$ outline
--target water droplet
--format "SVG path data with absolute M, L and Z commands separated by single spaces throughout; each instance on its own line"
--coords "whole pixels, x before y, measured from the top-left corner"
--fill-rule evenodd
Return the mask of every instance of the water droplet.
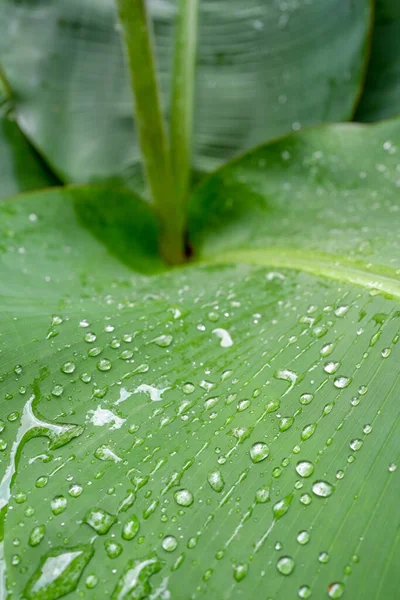
M 334 600 L 341 598 L 344 592 L 344 584 L 340 582 L 336 582 L 331 584 L 330 584 L 328 588 L 328 596 L 332 599 L 336 599 Z
M 91 343 L 95 341 L 96 341 L 96 336 L 94 333 L 90 332 L 89 332 L 84 335 L 84 341 L 89 342 L 87 343 Z
M 67 500 L 64 496 L 60 495 L 59 495 L 55 497 L 54 497 L 51 502 L 51 508 L 54 515 L 58 515 L 62 513 L 67 507 Z
M 171 535 L 169 535 L 164 537 L 161 544 L 163 549 L 168 552 L 173 552 L 177 547 L 178 543 L 175 537 Z
M 97 369 L 100 371 L 104 371 L 102 372 L 108 371 L 112 368 L 112 364 L 110 360 L 106 358 L 102 358 L 104 359 L 100 359 L 97 364 Z
M 363 440 L 357 438 L 352 440 L 351 441 L 349 445 L 351 449 L 351 450 L 356 451 L 360 450 L 363 445 Z
M 52 388 L 51 393 L 52 395 L 56 397 L 60 397 L 62 394 L 64 390 L 62 385 L 58 384 L 57 384 Z
M 332 352 L 334 348 L 334 344 L 332 343 L 327 343 L 321 348 L 320 353 L 322 357 L 326 357 L 330 355 Z
M 319 554 L 318 558 L 319 562 L 323 564 L 326 564 L 329 560 L 329 556 L 327 552 L 323 551 Z
M 276 567 L 277 565 L 277 570 L 282 574 L 286 576 L 289 575 L 293 572 L 295 565 L 294 559 L 288 556 L 285 556 L 280 558 L 277 562 Z
M 326 363 L 323 368 L 326 373 L 331 374 L 335 373 L 339 367 L 340 362 L 329 361 L 331 362 Z
M 344 376 L 340 376 L 334 379 L 334 385 L 336 388 L 343 389 L 349 386 L 351 382 L 351 378 L 349 377 Z
M 311 597 L 311 589 L 308 585 L 304 585 L 299 588 L 298 593 L 299 598 L 303 599 L 307 599 Z
M 98 578 L 93 574 L 92 574 L 88 576 L 85 581 L 85 584 L 88 589 L 92 589 L 96 586 L 98 582 Z
M 233 345 L 233 341 L 229 333 L 226 329 L 220 328 L 216 328 L 211 332 L 215 335 L 220 339 L 220 346 L 223 347 L 229 347 Z
M 112 449 L 105 445 L 101 445 L 95 450 L 94 455 L 94 456 L 100 460 L 105 461 L 112 461 L 116 463 L 121 461 L 122 459 L 118 456 L 116 455 Z
M 185 489 L 182 489 L 175 492 L 174 497 L 178 505 L 188 507 L 192 505 L 193 503 L 193 495 L 189 490 Z
M 304 545 L 308 543 L 310 539 L 310 534 L 308 531 L 304 530 L 299 532 L 296 539 L 299 544 Z
M 389 357 L 391 353 L 391 349 L 389 348 L 385 348 L 381 351 L 381 355 L 384 359 L 385 358 Z
M 246 577 L 248 569 L 247 565 L 243 564 L 238 564 L 240 565 L 236 565 L 233 572 L 234 578 L 237 582 L 241 581 Z
M 285 515 L 288 511 L 290 507 L 291 503 L 293 499 L 293 494 L 290 494 L 287 496 L 273 505 L 273 512 L 274 518 L 278 520 L 279 519 Z
M 171 335 L 160 335 L 151 341 L 160 347 L 163 348 L 169 347 L 172 344 L 173 340 L 173 336 Z
M 279 424 L 279 429 L 281 432 L 285 432 L 286 431 L 293 425 L 294 421 L 294 417 L 284 417 L 280 419 Z
M 122 575 L 119 580 L 111 596 L 111 600 L 138 600 L 151 597 L 151 590 L 150 577 L 160 571 L 163 565 L 154 552 L 145 558 L 134 560 L 130 560 L 127 564 Z
M 89 509 L 84 518 L 84 522 L 94 529 L 98 534 L 102 535 L 106 534 L 117 520 L 115 516 L 100 508 Z
M 30 533 L 28 542 L 30 546 L 35 547 L 40 544 L 45 534 L 46 529 L 44 525 L 41 525 L 34 527 Z
M 312 475 L 314 471 L 314 467 L 312 463 L 308 461 L 299 461 L 296 466 L 296 472 L 302 477 L 306 478 Z
M 304 427 L 301 434 L 301 439 L 304 441 L 308 440 L 314 433 L 316 429 L 317 425 L 316 423 L 311 423 L 313 424 L 309 424 Z
M 184 384 L 182 389 L 185 394 L 190 394 L 194 392 L 195 391 L 195 387 L 192 383 L 188 382 Z
M 310 494 L 309 493 L 305 493 L 301 495 L 300 500 L 300 501 L 302 504 L 307 506 L 307 505 L 311 504 L 312 500 L 312 498 Z
M 347 312 L 349 310 L 349 306 L 347 305 L 342 305 L 337 308 L 336 308 L 334 312 L 337 317 L 343 317 Z
M 269 448 L 266 443 L 261 442 L 257 442 L 251 447 L 250 452 L 250 456 L 252 460 L 254 463 L 258 463 L 266 459 L 269 455 Z
M 93 555 L 94 551 L 91 545 L 83 545 L 70 548 L 56 548 L 47 553 L 42 559 L 38 568 L 28 582 L 23 595 L 29 600 L 45 600 L 43 599 L 55 600 L 64 596 L 75 590 L 78 584 L 81 574 Z
M 71 361 L 68 361 L 64 363 L 61 368 L 61 371 L 66 374 L 71 374 L 75 371 L 76 367 L 75 363 Z
M 391 473 L 395 471 L 396 471 L 397 467 L 398 466 L 394 463 L 391 463 L 388 468 L 389 472 L 391 472 Z
M 207 478 L 208 482 L 212 489 L 218 493 L 222 492 L 224 488 L 225 483 L 222 476 L 221 472 L 217 470 L 214 470 L 209 473 Z
M 83 487 L 80 485 L 75 483 L 70 485 L 69 490 L 68 492 L 70 496 L 75 498 L 79 497 L 82 493 L 83 491 Z
M 313 394 L 307 393 L 305 393 L 301 395 L 300 399 L 300 403 L 304 405 L 307 405 L 311 403 L 313 399 Z
M 257 490 L 255 496 L 255 501 L 260 504 L 267 503 L 270 499 L 270 491 L 268 487 L 262 487 Z
M 251 404 L 251 401 L 247 399 L 242 399 L 244 400 L 239 401 L 237 405 L 237 408 L 238 412 L 242 412 L 248 408 Z
M 363 428 L 363 433 L 367 435 L 371 433 L 372 431 L 372 426 L 369 424 L 365 424 Z
M 123 539 L 127 540 L 131 540 L 136 536 L 139 531 L 140 527 L 140 523 L 139 520 L 136 515 L 132 515 L 126 522 L 123 527 L 122 534 Z
M 325 497 L 329 497 L 332 494 L 334 490 L 333 486 L 329 483 L 324 481 L 317 481 L 313 484 L 312 489 L 313 493 L 317 496 L 327 498 Z
M 121 555 L 121 554 L 123 550 L 122 546 L 119 543 L 112 540 L 106 540 L 104 544 L 106 552 L 109 558 L 114 559 Z

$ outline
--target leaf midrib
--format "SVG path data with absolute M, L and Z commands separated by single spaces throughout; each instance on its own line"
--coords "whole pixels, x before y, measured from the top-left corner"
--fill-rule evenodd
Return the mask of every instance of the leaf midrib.
M 272 248 L 240 249 L 219 253 L 209 258 L 203 257 L 201 262 L 209 264 L 221 264 L 236 263 L 256 265 L 270 267 L 287 268 L 310 273 L 314 275 L 339 281 L 343 283 L 351 283 L 367 289 L 381 293 L 389 297 L 400 299 L 400 275 L 394 268 L 371 263 L 366 264 L 363 260 L 354 260 L 344 257 L 316 251 L 305 251 L 301 249 L 291 248 L 274 247 Z

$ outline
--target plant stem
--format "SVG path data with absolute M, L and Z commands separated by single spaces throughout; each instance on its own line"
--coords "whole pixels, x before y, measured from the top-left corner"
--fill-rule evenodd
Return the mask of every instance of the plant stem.
M 146 6 L 146 0 L 116 0 L 116 2 L 126 47 L 135 107 L 135 121 L 138 131 L 145 173 L 155 207 L 163 226 L 163 236 L 161 242 L 162 252 L 168 263 L 177 264 L 184 260 L 184 243 L 183 220 L 176 199 L 167 136 L 161 108 L 160 96 L 156 78 L 155 57 L 151 37 L 151 25 Z
M 172 169 L 175 183 L 175 187 L 180 214 L 185 218 L 187 199 L 190 183 L 192 147 L 193 112 L 194 102 L 195 74 L 197 41 L 198 19 L 199 0 L 179 0 L 175 47 L 171 117 L 170 132 Z

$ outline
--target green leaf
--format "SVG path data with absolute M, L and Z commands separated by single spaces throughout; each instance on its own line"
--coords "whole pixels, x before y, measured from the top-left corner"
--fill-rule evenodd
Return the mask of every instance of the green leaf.
M 56 181 L 54 177 L 46 168 L 27 141 L 10 115 L 8 91 L 0 78 L 0 163 L 1 167 L 0 174 L 0 199 L 36 188 L 41 188 L 53 185 Z
M 0 205 L 1 271 L 0 315 L 2 450 L 0 495 L 4 521 L 4 548 L 10 599 L 70 598 L 308 598 L 395 599 L 400 548 L 399 385 L 400 322 L 398 160 L 399 122 L 376 126 L 334 126 L 297 134 L 254 151 L 213 174 L 192 199 L 191 232 L 199 262 L 163 272 L 147 231 L 156 237 L 157 225 L 147 207 L 125 192 L 95 186 L 24 195 Z
M 399 105 L 400 101 L 400 6 L 397 0 L 376 0 L 376 14 L 370 63 L 368 69 L 366 83 L 356 115 L 356 120 L 363 121 L 374 121 L 385 118 L 391 117 L 400 113 Z
M 351 118 L 362 80 L 371 15 L 371 0 L 328 0 L 279 3 L 271 0 L 222 0 L 207 2 L 203 0 L 200 4 L 196 94 L 193 168 L 198 172 L 208 171 L 245 149 L 301 126 Z M 15 96 L 18 123 L 64 180 L 76 182 L 97 181 L 111 178 L 126 181 L 139 192 L 143 189 L 138 142 L 131 115 L 131 97 L 113 0 L 69 0 L 29 2 L 18 0 L 0 0 L 0 57 Z M 175 2 L 152 0 L 150 4 L 154 20 L 160 83 L 166 117 L 170 114 L 172 55 L 174 43 Z

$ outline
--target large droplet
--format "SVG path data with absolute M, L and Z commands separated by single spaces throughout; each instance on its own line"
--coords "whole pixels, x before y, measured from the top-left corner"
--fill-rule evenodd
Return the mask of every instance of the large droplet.
M 317 481 L 313 484 L 312 489 L 313 493 L 317 496 L 322 497 L 328 497 L 332 494 L 334 489 L 332 485 L 330 483 L 323 481 Z
M 233 570 L 234 579 L 238 582 L 242 581 L 245 578 L 247 574 L 248 569 L 247 565 L 243 564 L 238 564 L 240 565 L 235 566 L 234 571 Z
M 140 527 L 140 523 L 138 518 L 136 515 L 132 515 L 124 525 L 123 527 L 122 534 L 123 539 L 127 540 L 131 540 L 132 539 L 136 536 L 138 532 Z
M 84 518 L 84 522 L 93 528 L 98 534 L 102 535 L 107 534 L 111 527 L 117 520 L 115 516 L 100 508 L 93 508 L 89 509 Z
M 30 579 L 24 591 L 24 596 L 29 600 L 55 600 L 64 596 L 75 590 L 84 569 L 94 554 L 94 551 L 91 545 L 83 545 L 70 548 L 56 548 L 52 550 L 43 557 L 37 570 Z
M 267 458 L 269 454 L 269 448 L 266 443 L 261 442 L 257 442 L 251 447 L 250 452 L 250 456 L 253 462 L 257 463 L 261 462 Z
M 282 574 L 286 576 L 291 574 L 294 570 L 295 564 L 294 559 L 289 556 L 282 556 L 277 562 L 276 567 L 277 565 L 277 570 Z
M 309 461 L 301 461 L 297 463 L 296 467 L 296 471 L 301 477 L 306 478 L 312 475 L 314 471 L 314 467 L 312 463 Z
M 175 536 L 169 535 L 164 537 L 161 544 L 163 549 L 167 552 L 172 552 L 176 549 L 178 544 L 177 540 Z
M 274 504 L 273 509 L 274 518 L 279 519 L 285 515 L 288 511 L 290 507 L 291 503 L 293 499 L 293 494 L 289 494 L 289 495 Z
M 149 597 L 152 590 L 150 582 L 151 576 L 159 572 L 163 565 L 154 552 L 144 559 L 130 560 L 127 564 L 123 574 L 119 580 L 111 596 L 111 600 L 143 600 Z
M 328 594 L 329 598 L 336 600 L 342 597 L 345 587 L 343 583 L 339 582 L 335 582 L 335 583 L 330 584 L 328 588 Z
M 223 489 L 225 484 L 222 475 L 220 471 L 216 470 L 214 470 L 209 473 L 207 478 L 208 482 L 212 489 L 218 493 L 222 492 Z
M 178 505 L 188 507 L 192 505 L 193 503 L 193 495 L 189 490 L 185 489 L 182 489 L 175 492 L 174 497 Z

